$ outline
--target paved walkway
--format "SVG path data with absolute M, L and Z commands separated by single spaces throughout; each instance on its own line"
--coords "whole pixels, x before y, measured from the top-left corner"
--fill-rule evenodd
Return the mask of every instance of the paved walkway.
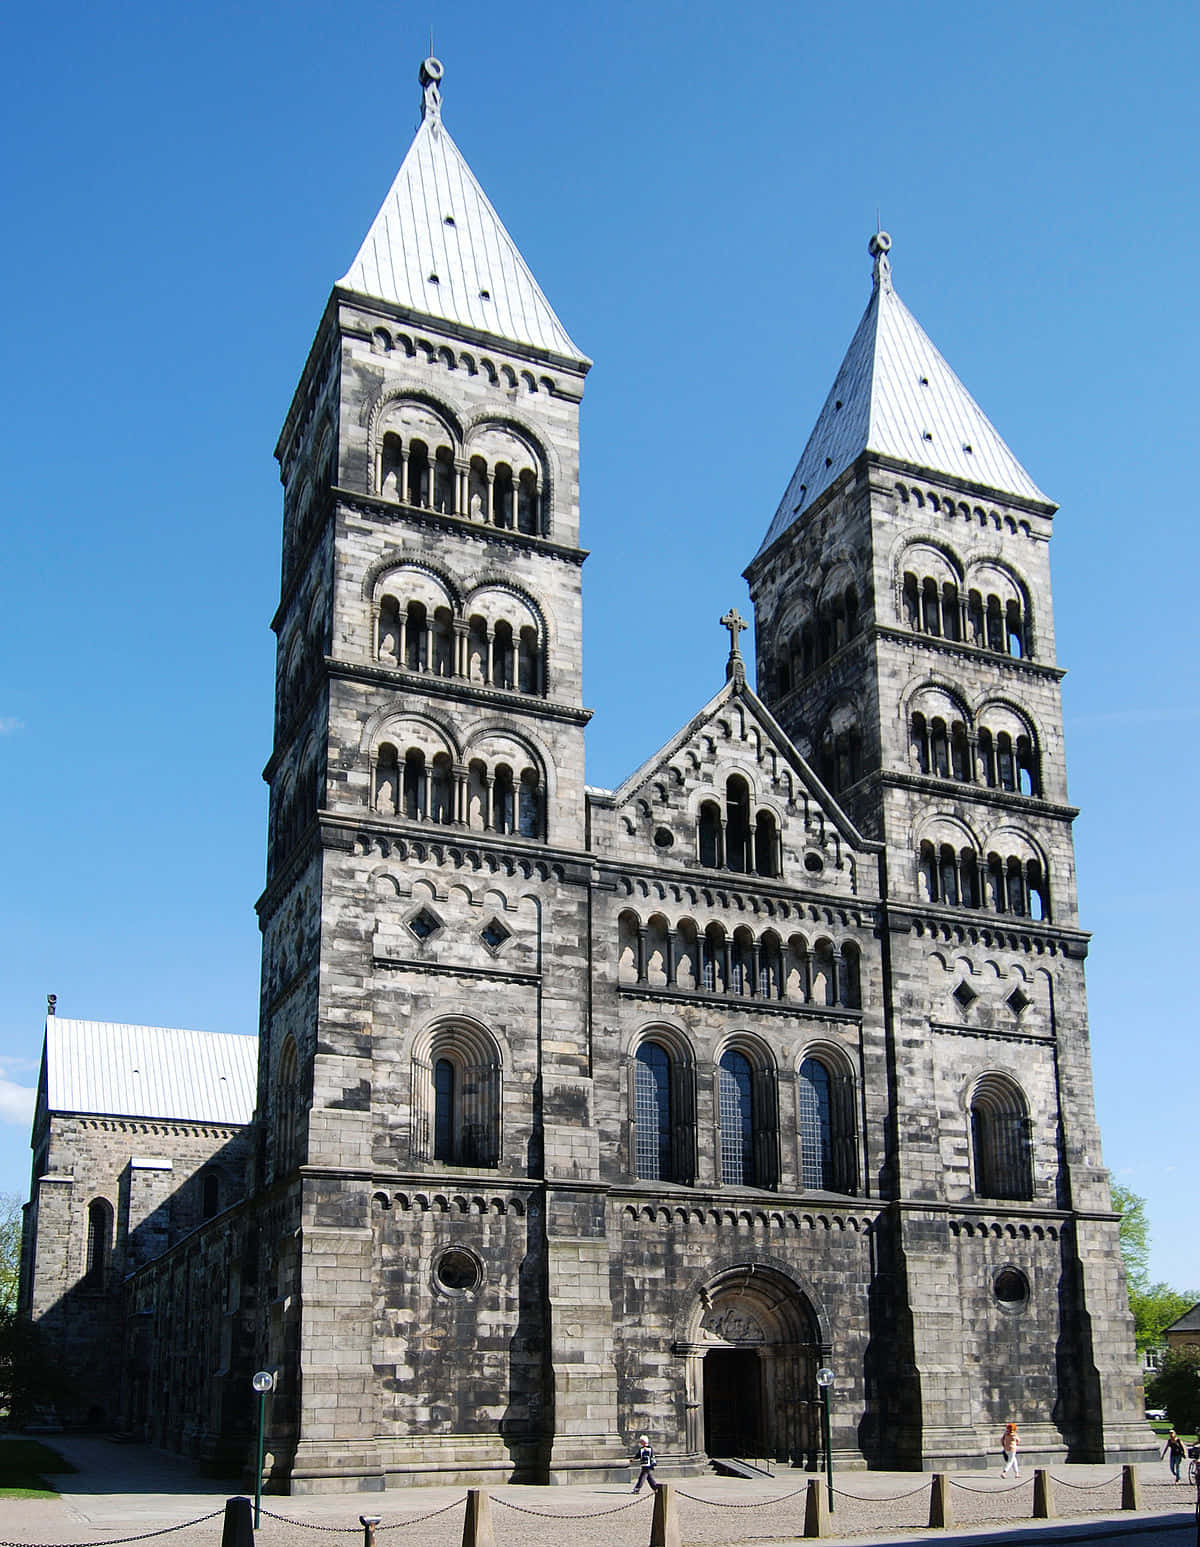
M 55 1479 L 62 1496 L 55 1500 L 0 1500 L 0 1545 L 105 1543 L 171 1528 L 171 1534 L 154 1539 L 163 1547 L 219 1547 L 224 1504 L 232 1486 L 198 1477 L 190 1463 L 144 1446 L 116 1444 L 99 1438 L 60 1435 L 47 1438 L 80 1471 Z M 1032 1522 L 1032 1475 L 1002 1481 L 998 1471 L 956 1473 L 951 1495 L 960 1547 L 972 1538 L 1033 1540 L 1096 1539 L 1116 1527 L 1172 1530 L 1171 1541 L 1195 1542 L 1194 1494 L 1186 1485 L 1173 1485 L 1165 1465 L 1140 1468 L 1144 1510 L 1139 1516 L 1120 1511 L 1119 1467 L 1053 1467 L 1059 1521 Z M 440 1485 L 367 1493 L 265 1498 L 260 1547 L 338 1547 L 359 1547 L 363 1513 L 381 1516 L 378 1547 L 459 1547 L 462 1537 L 464 1488 Z M 501 1485 L 489 1489 L 497 1547 L 586 1547 L 646 1547 L 654 1507 L 648 1494 L 633 1498 L 626 1484 L 543 1488 Z M 753 1482 L 710 1476 L 681 1480 L 676 1486 L 683 1542 L 708 1547 L 795 1543 L 802 1538 L 806 1474 L 782 1470 L 774 1479 Z M 837 1477 L 832 1533 L 863 1545 L 946 1539 L 947 1532 L 927 1532 L 929 1477 L 916 1473 L 848 1472 Z

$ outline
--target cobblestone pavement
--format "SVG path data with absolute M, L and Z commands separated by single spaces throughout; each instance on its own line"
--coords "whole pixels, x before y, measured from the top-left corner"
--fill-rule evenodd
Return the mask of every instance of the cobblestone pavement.
M 57 1480 L 63 1496 L 55 1500 L 0 1500 L 0 1543 L 61 1545 L 108 1543 L 170 1528 L 170 1534 L 152 1538 L 160 1547 L 219 1547 L 224 1501 L 234 1490 L 229 1483 L 198 1478 L 187 1463 L 142 1446 L 118 1446 L 99 1439 L 57 1436 L 50 1441 L 81 1470 Z M 460 1486 L 285 1498 L 267 1495 L 258 1538 L 264 1547 L 359 1547 L 361 1514 L 379 1515 L 378 1547 L 459 1547 L 462 1538 L 465 1490 Z M 651 1535 L 652 1495 L 632 1497 L 627 1485 L 543 1488 L 501 1485 L 489 1489 L 497 1547 L 632 1547 L 645 1547 Z M 753 1547 L 802 1541 L 806 1474 L 782 1471 L 773 1480 L 747 1481 L 709 1476 L 679 1480 L 675 1485 L 683 1543 L 703 1547 Z M 1121 1512 L 1119 1467 L 1052 1467 L 1058 1525 L 1191 1524 L 1196 1501 L 1190 1487 L 1172 1484 L 1165 1465 L 1140 1468 L 1143 1508 L 1140 1517 Z M 835 1479 L 835 1506 L 830 1535 L 868 1544 L 945 1537 L 928 1531 L 929 1477 L 911 1473 L 849 1472 Z M 1008 1538 L 1018 1525 L 1033 1537 L 1046 1529 L 1046 1522 L 1032 1522 L 1033 1476 L 1002 1480 L 997 1471 L 956 1473 L 950 1495 L 957 1528 L 977 1533 L 981 1525 L 1000 1529 Z

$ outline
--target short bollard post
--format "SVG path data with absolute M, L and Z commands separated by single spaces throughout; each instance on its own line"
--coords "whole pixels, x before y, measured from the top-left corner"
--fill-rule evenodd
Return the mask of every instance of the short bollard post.
M 806 1538 L 819 1538 L 828 1534 L 829 1523 L 828 1508 L 825 1488 L 818 1478 L 810 1478 L 808 1482 L 805 1507 L 804 1534 Z
M 1033 1519 L 1050 1519 L 1056 1516 L 1051 1474 L 1046 1468 L 1036 1468 L 1034 1474 Z
M 364 1538 L 363 1547 L 375 1547 L 375 1532 L 381 1517 L 372 1517 L 360 1516 L 360 1522 L 364 1530 Z
M 650 1547 L 681 1547 L 681 1540 L 677 1506 L 672 1486 L 665 1483 L 659 1485 L 654 1495 L 654 1509 L 651 1528 Z
M 931 1478 L 931 1488 L 928 1527 L 950 1529 L 954 1524 L 952 1504 L 950 1494 L 950 1480 L 947 1474 L 935 1474 Z
M 1131 1464 L 1124 1464 L 1122 1468 L 1121 1509 L 1125 1511 L 1135 1511 L 1141 1508 L 1140 1484 L 1135 1466 Z
M 462 1547 L 496 1547 L 490 1507 L 490 1496 L 484 1488 L 468 1488 L 467 1493 L 466 1510 L 462 1540 Z
M 252 1522 L 252 1507 L 250 1498 L 245 1496 L 229 1498 L 226 1503 L 223 1526 L 221 1547 L 253 1547 L 254 1537 Z

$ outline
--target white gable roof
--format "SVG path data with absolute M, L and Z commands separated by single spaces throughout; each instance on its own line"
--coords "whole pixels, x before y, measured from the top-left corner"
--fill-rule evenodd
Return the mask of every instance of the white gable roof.
M 46 1019 L 45 1060 L 48 1110 L 52 1111 L 237 1124 L 249 1123 L 256 1105 L 257 1037 L 189 1030 L 76 1020 L 51 1015 Z
M 873 293 L 781 503 L 759 551 L 764 551 L 796 521 L 865 450 L 1007 494 L 1049 504 L 1046 496 L 1029 476 L 893 288 L 886 248 L 877 255 Z
M 422 123 L 360 250 L 338 286 L 361 295 L 390 302 L 437 319 L 589 364 L 569 337 L 443 123 L 435 81 L 432 92 L 427 83 Z

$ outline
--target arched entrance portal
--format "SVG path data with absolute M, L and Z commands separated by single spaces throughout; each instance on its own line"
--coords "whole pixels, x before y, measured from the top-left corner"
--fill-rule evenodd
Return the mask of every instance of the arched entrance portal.
M 785 1274 L 772 1268 L 748 1264 L 725 1270 L 699 1292 L 685 1342 L 677 1349 L 685 1356 L 689 1450 L 715 1456 L 767 1456 L 792 1465 L 816 1465 L 821 1451 L 820 1409 L 815 1374 L 821 1361 L 822 1343 L 817 1317 L 805 1293 Z

